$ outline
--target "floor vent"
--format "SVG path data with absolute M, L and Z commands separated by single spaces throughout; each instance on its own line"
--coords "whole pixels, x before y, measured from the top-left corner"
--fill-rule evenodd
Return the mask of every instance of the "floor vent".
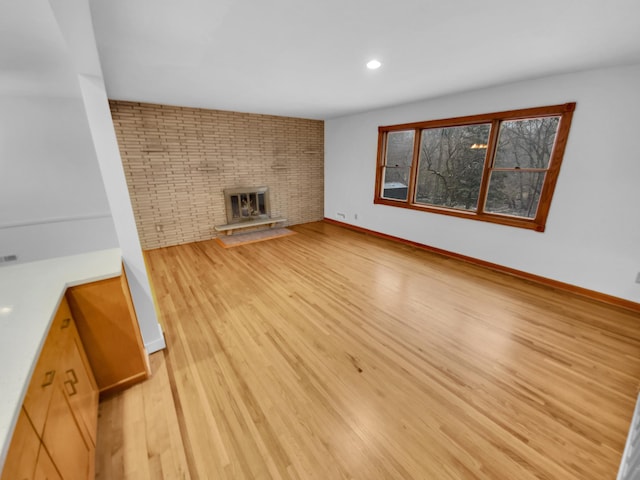
M 10 263 L 13 262 L 17 261 L 17 255 L 13 254 L 11 255 L 0 256 L 0 264 Z
M 622 458 L 617 480 L 635 480 L 640 479 L 640 397 L 639 397 L 635 408 L 625 447 Z

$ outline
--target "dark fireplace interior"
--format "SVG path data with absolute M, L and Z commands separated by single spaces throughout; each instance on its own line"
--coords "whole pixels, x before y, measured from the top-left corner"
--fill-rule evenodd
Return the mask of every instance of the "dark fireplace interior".
M 270 214 L 269 208 L 268 187 L 248 187 L 246 188 L 224 189 L 227 220 L 228 224 L 257 219 L 269 218 Z

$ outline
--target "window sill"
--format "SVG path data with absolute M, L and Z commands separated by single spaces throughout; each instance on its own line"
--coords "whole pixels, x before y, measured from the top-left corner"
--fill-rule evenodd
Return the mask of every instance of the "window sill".
M 415 204 L 400 200 L 393 200 L 382 198 L 374 198 L 374 204 L 377 204 L 426 212 L 451 216 L 473 220 L 486 222 L 531 230 L 538 232 L 545 232 L 545 224 L 536 222 L 534 219 L 526 219 L 504 215 L 470 212 L 445 208 Z

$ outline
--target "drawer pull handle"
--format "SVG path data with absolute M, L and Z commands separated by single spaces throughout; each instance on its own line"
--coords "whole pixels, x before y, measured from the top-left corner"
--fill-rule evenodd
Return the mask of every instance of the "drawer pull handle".
M 54 380 L 55 374 L 55 370 L 50 370 L 45 373 L 44 381 L 41 386 L 44 388 L 52 384 Z
M 69 397 L 73 396 L 77 394 L 77 391 L 75 385 L 76 384 L 71 381 L 68 381 L 64 382 L 65 386 L 69 386 L 71 387 L 71 391 L 70 393 L 69 388 L 66 388 L 67 393 Z
M 69 318 L 65 318 L 62 322 L 61 329 L 65 329 L 68 328 L 71 322 L 71 319 Z
M 78 383 L 78 380 L 76 375 L 74 369 L 69 369 L 71 370 L 67 370 L 66 373 L 69 378 L 70 375 L 71 379 L 69 380 L 68 381 L 74 384 Z
M 76 385 L 78 381 L 74 368 L 66 371 L 67 377 L 71 378 L 64 382 L 65 386 L 67 386 L 71 387 L 71 391 L 70 392 L 68 387 L 67 389 L 66 387 L 67 393 L 70 397 L 76 395 L 77 393 Z

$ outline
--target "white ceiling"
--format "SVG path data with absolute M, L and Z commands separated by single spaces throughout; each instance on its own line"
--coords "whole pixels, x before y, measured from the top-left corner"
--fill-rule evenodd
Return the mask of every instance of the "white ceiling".
M 476 0 L 341 0 L 90 0 L 98 46 L 108 94 L 111 98 L 178 105 L 326 119 L 345 114 L 517 80 L 596 67 L 640 62 L 640 0 L 485 0 L 482 4 Z M 63 96 L 78 95 L 67 48 L 45 0 L 9 0 L 0 5 L 0 95 L 57 94 Z M 379 71 L 367 71 L 364 63 L 375 56 L 385 63 Z M 67 5 L 67 0 L 49 0 L 59 7 Z
M 330 0 L 90 0 L 95 32 L 108 94 L 115 99 L 324 119 L 360 111 L 502 83 L 589 68 L 640 62 L 640 0 L 624 0 Z M 369 72 L 364 64 L 374 56 L 384 62 L 381 69 Z
M 75 96 L 79 97 L 79 91 L 72 63 L 67 52 L 67 48 L 53 14 L 47 4 L 46 0 L 13 0 L 0 4 L 0 97 L 16 97 L 44 95 L 66 97 Z

